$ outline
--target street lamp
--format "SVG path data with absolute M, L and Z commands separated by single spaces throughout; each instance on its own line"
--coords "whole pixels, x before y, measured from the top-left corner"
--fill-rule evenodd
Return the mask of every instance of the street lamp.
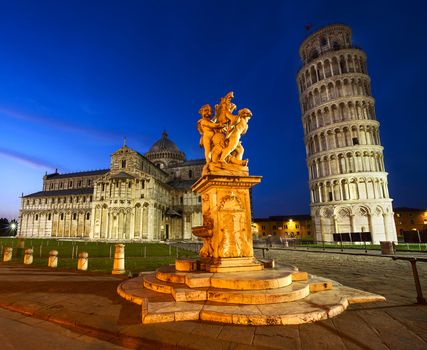
M 10 228 L 13 232 L 15 230 L 17 226 L 16 223 L 12 223 L 10 224 Z

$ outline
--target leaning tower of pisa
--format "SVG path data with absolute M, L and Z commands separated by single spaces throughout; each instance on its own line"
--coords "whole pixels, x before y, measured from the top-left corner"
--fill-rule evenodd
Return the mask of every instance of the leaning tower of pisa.
M 325 27 L 308 36 L 301 45 L 299 51 L 303 64 L 297 75 L 306 150 L 311 202 L 311 214 L 315 227 L 316 240 L 329 241 L 371 241 L 375 243 L 382 241 L 397 241 L 392 205 L 388 190 L 387 175 L 384 168 L 383 153 L 379 135 L 379 123 L 375 116 L 374 99 L 371 95 L 370 78 L 367 72 L 366 53 L 352 44 L 351 29 L 347 26 L 338 24 Z

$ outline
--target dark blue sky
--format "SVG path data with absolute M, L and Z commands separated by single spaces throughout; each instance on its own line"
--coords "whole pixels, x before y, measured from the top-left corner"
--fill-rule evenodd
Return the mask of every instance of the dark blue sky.
M 0 217 L 16 217 L 19 209 L 19 195 L 40 191 L 44 173 L 58 168 L 60 172 L 109 168 L 110 154 L 120 147 L 126 135 L 129 146 L 144 154 L 166 128 L 171 139 L 192 159 L 202 157 L 196 125 L 198 108 L 205 103 L 214 104 L 229 91 L 234 91 L 237 108 L 249 107 L 253 113 L 248 133 L 242 140 L 250 161 L 250 174 L 265 176 L 253 192 L 255 216 L 309 213 L 308 176 L 305 161 L 305 152 L 295 75 L 301 64 L 298 55 L 299 45 L 308 33 L 303 26 L 313 23 L 314 29 L 335 22 L 349 24 L 353 30 L 353 42 L 368 53 L 368 66 L 385 155 L 386 169 L 389 173 L 389 188 L 395 206 L 427 207 L 425 139 L 426 135 L 425 92 L 427 46 L 425 20 L 426 9 L 421 1 L 372 1 L 344 2 L 250 0 L 234 1 L 54 1 L 37 0 L 33 1 L 0 1 L 0 184 Z

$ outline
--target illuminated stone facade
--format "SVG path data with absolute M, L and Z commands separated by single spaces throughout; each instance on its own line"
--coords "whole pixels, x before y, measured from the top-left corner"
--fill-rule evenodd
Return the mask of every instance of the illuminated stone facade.
M 403 208 L 395 208 L 394 213 L 395 211 L 395 216 L 396 228 L 398 235 L 403 237 L 403 233 L 406 231 L 410 231 L 427 232 L 427 209 L 423 209 L 411 208 L 401 207 Z
M 257 218 L 253 219 L 253 232 L 260 238 L 265 238 L 270 235 L 285 238 L 291 238 L 307 240 L 313 239 L 313 229 L 310 215 L 294 215 L 292 216 L 271 216 L 267 218 Z
M 303 65 L 296 76 L 299 90 L 309 175 L 309 181 L 311 200 L 311 215 L 314 223 L 316 239 L 330 241 L 339 239 L 337 234 L 344 234 L 351 239 L 370 235 L 373 242 L 397 240 L 393 216 L 392 200 L 388 194 L 387 174 L 384 169 L 383 152 L 379 135 L 379 123 L 376 119 L 373 99 L 371 95 L 370 80 L 367 70 L 365 52 L 352 45 L 351 29 L 343 25 L 332 25 L 321 29 L 307 37 L 303 42 L 299 52 Z
M 162 138 L 154 144 L 145 156 L 124 145 L 111 155 L 110 169 L 65 174 L 53 173 L 43 177 L 43 191 L 23 196 L 21 202 L 19 235 L 29 237 L 78 238 L 108 240 L 144 240 L 193 239 L 191 228 L 201 224 L 201 197 L 191 191 L 192 184 L 201 176 L 204 160 L 186 160 L 184 155 L 164 132 Z

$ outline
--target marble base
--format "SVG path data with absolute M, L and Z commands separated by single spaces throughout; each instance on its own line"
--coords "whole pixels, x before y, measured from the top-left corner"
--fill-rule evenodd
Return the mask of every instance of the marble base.
M 308 275 L 306 272 L 298 271 L 293 267 L 281 267 L 248 272 L 217 273 L 204 271 L 190 272 L 177 271 L 174 265 L 160 267 L 155 273 L 145 273 L 138 277 L 124 281 L 117 287 L 118 294 L 130 301 L 142 306 L 142 323 L 149 323 L 196 320 L 246 325 L 281 325 L 306 323 L 333 317 L 341 313 L 352 303 L 372 302 L 386 300 L 382 296 L 346 287 L 334 281 L 320 277 Z
M 233 272 L 254 271 L 258 271 L 264 269 L 264 265 L 256 260 L 255 258 L 251 257 L 241 257 L 239 258 L 221 258 L 213 259 L 209 262 L 205 262 L 206 268 L 205 266 L 206 271 L 213 272 Z

